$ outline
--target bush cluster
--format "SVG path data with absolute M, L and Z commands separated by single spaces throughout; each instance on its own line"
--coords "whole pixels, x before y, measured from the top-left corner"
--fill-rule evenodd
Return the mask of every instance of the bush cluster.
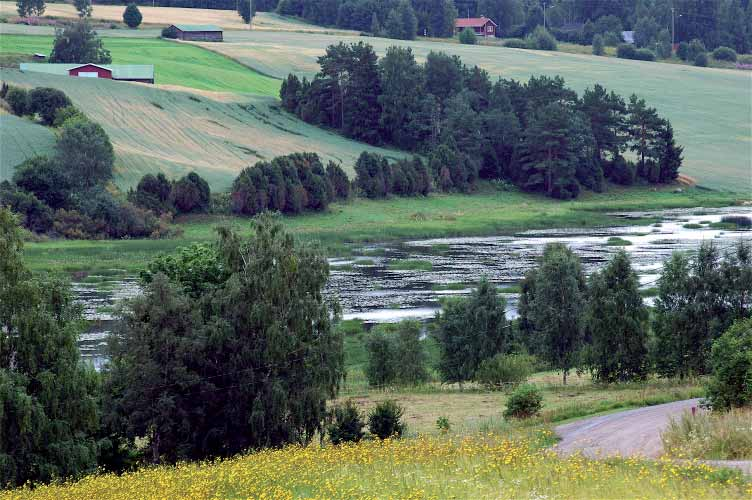
M 527 418 L 535 416 L 539 414 L 542 407 L 543 398 L 541 392 L 535 385 L 529 384 L 524 384 L 516 388 L 507 401 L 504 416 L 507 418 Z
M 333 445 L 337 445 L 344 442 L 357 442 L 361 440 L 364 434 L 363 430 L 365 424 L 357 407 L 352 400 L 348 400 L 343 404 L 335 406 L 330 413 L 330 417 L 331 421 L 327 427 L 327 433 Z
M 523 354 L 502 354 L 500 353 L 491 358 L 486 359 L 481 362 L 474 377 L 476 381 L 491 390 L 497 390 L 505 388 L 506 386 L 519 384 L 525 381 L 535 370 L 536 359 L 532 356 Z
M 166 214 L 180 214 L 209 212 L 211 202 L 211 191 L 207 182 L 194 171 L 173 182 L 169 181 L 162 173 L 156 175 L 146 174 L 139 182 L 135 190 L 128 191 L 128 200 L 140 207 L 159 215 Z
M 647 61 L 655 61 L 655 55 L 653 51 L 643 48 L 639 49 L 631 44 L 622 43 L 617 46 L 617 57 L 627 59 Z
M 427 195 L 431 190 L 432 181 L 428 170 L 418 156 L 411 159 L 399 160 L 391 164 L 386 158 L 376 153 L 363 152 L 358 159 L 355 166 L 356 179 L 355 177 L 354 184 L 362 196 L 369 198 L 384 198 L 391 194 L 407 196 Z
M 429 378 L 429 374 L 426 368 L 427 356 L 421 340 L 421 328 L 420 323 L 413 321 L 404 321 L 396 325 L 381 325 L 371 332 L 366 343 L 368 358 L 365 372 L 370 385 L 380 387 L 397 384 L 412 385 L 426 382 Z
M 232 201 L 232 211 L 237 214 L 253 215 L 266 211 L 277 211 L 288 214 L 298 214 L 305 210 L 324 211 L 333 200 L 349 198 L 350 192 L 349 180 L 339 165 L 330 162 L 325 169 L 318 155 L 314 153 L 296 153 L 289 155 L 275 158 L 270 162 L 259 162 L 243 170 L 233 183 L 231 195 Z
M 712 53 L 714 59 L 721 61 L 725 61 L 734 62 L 737 60 L 737 54 L 735 50 L 731 48 L 723 46 L 719 46 Z
M 386 400 L 376 405 L 371 411 L 368 416 L 369 430 L 373 435 L 381 439 L 401 437 L 405 429 L 404 425 L 401 421 L 404 411 L 394 400 Z

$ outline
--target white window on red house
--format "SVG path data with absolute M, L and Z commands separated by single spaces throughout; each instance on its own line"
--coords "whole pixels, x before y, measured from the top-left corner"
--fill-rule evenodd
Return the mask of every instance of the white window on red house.
M 99 76 L 97 72 L 79 72 L 78 75 L 79 77 L 83 77 L 98 78 Z

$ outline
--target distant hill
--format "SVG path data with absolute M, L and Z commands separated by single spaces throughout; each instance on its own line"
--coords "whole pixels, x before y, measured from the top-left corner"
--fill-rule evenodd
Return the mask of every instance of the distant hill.
M 52 152 L 55 142 L 55 135 L 50 129 L 34 123 L 29 120 L 21 118 L 8 114 L 0 114 L 0 181 L 8 180 L 13 177 L 14 167 L 31 157 L 40 154 L 48 154 Z
M 311 151 L 319 153 L 324 159 L 339 161 L 349 173 L 362 150 L 372 150 L 396 158 L 404 154 L 361 144 L 307 124 L 281 110 L 276 99 L 271 97 L 198 91 L 194 93 L 161 89 L 150 85 L 20 72 L 16 70 L 1 69 L 0 79 L 23 87 L 46 86 L 62 89 L 85 114 L 103 126 L 114 144 L 116 153 L 116 181 L 123 188 L 134 186 L 145 173 L 163 172 L 170 177 L 177 177 L 193 170 L 204 176 L 214 189 L 227 189 L 241 169 L 258 161 L 293 152 Z M 15 129 L 22 120 L 12 117 L 9 128 L 13 136 L 23 135 Z M 52 134 L 42 127 L 24 122 L 47 133 Z

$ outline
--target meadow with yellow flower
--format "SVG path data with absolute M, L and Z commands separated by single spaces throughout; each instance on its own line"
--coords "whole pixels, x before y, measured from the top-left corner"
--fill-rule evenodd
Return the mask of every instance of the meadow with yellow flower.
M 111 474 L 89 476 L 80 481 L 7 491 L 0 494 L 1 500 L 67 500 L 90 499 L 128 500 L 147 499 L 315 499 L 334 498 L 357 499 L 397 498 L 402 499 L 622 498 L 749 498 L 752 494 L 752 484 L 738 475 L 716 471 L 705 465 L 690 463 L 678 465 L 669 461 L 649 462 L 632 459 L 589 460 L 580 456 L 561 458 L 544 445 L 551 443 L 551 431 L 537 430 L 527 438 L 511 439 L 493 434 L 425 436 L 400 440 L 368 440 L 336 446 L 292 446 L 274 450 L 270 449 L 224 460 L 148 468 L 119 476 Z

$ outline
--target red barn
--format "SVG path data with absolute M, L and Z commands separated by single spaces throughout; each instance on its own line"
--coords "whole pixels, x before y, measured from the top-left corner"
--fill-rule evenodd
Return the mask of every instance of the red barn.
M 478 18 L 457 18 L 455 24 L 455 32 L 458 34 L 466 28 L 472 28 L 477 36 L 492 37 L 496 35 L 497 24 L 492 19 L 482 16 Z
M 129 81 L 154 84 L 154 65 L 106 65 L 89 63 L 79 64 L 66 64 L 20 63 L 20 71 L 38 72 L 76 77 L 100 78 L 121 81 Z

